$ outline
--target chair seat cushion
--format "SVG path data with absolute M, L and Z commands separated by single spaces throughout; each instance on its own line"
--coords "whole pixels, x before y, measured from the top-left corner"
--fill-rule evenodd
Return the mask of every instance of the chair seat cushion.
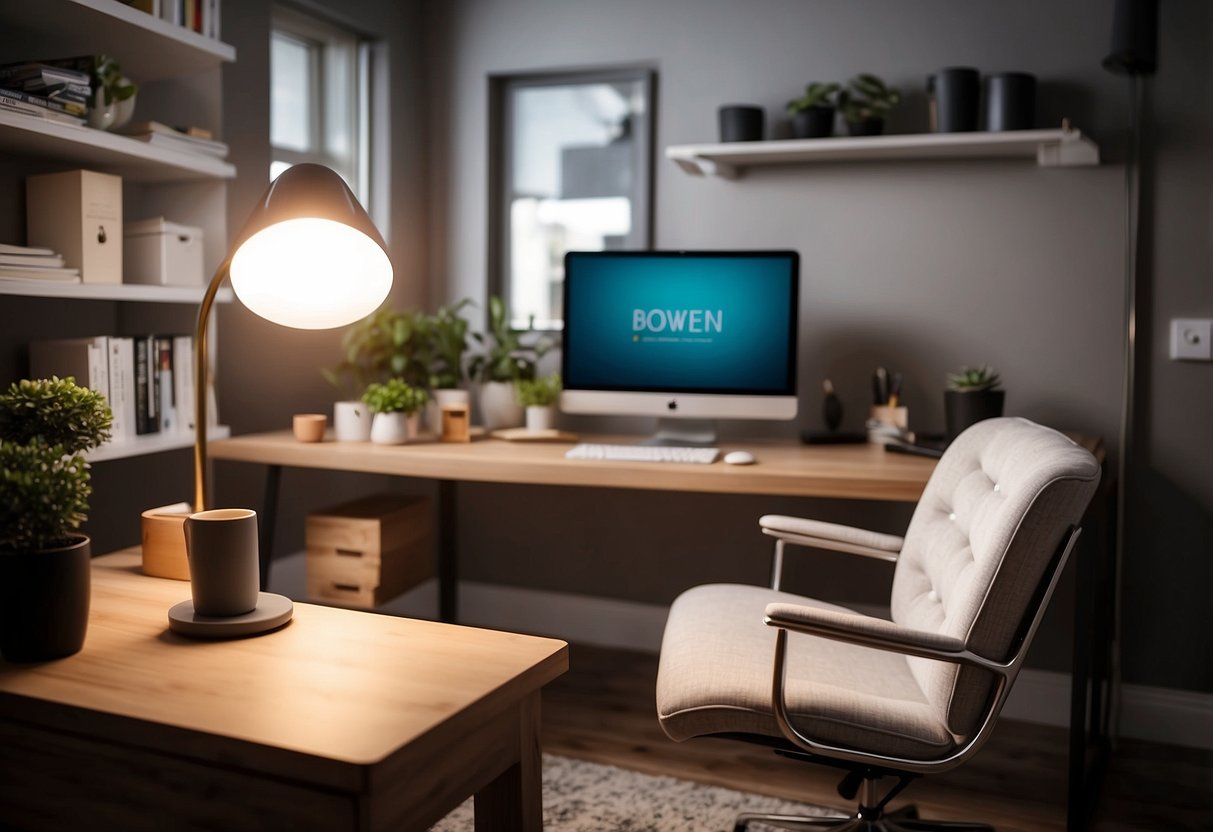
M 696 587 L 682 594 L 672 605 L 664 634 L 656 692 L 658 717 L 665 733 L 676 741 L 712 734 L 753 734 L 782 737 L 772 711 L 772 686 L 776 629 L 763 623 L 765 606 L 772 602 L 798 603 L 843 612 L 847 608 L 761 587 L 717 584 Z M 793 723 L 803 735 L 821 743 L 920 760 L 938 759 L 955 747 L 954 739 L 929 705 L 903 655 L 796 633 L 789 636 L 787 696 Z

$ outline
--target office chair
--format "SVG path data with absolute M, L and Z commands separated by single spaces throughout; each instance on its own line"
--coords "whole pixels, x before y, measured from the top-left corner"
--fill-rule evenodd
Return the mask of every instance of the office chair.
M 662 644 L 656 694 L 659 723 L 672 740 L 719 735 L 772 746 L 778 754 L 846 769 L 839 792 L 847 800 L 860 796 L 856 811 L 847 817 L 815 818 L 744 813 L 737 818 L 735 832 L 757 821 L 784 828 L 885 832 L 908 830 L 991 830 L 988 824 L 920 821 L 912 807 L 888 813 L 887 804 L 919 775 L 947 771 L 969 759 L 989 737 L 1080 530 L 1077 526 L 1099 482 L 1100 466 L 1090 453 L 1060 433 L 1018 417 L 982 421 L 962 433 L 947 449 L 928 481 L 904 538 L 811 520 L 770 515 L 760 518 L 761 530 L 776 539 L 771 588 L 721 584 L 696 587 L 681 594 L 671 607 Z M 778 589 L 786 544 L 835 550 L 894 561 L 889 621 Z M 897 782 L 881 794 L 880 779 L 894 777 Z

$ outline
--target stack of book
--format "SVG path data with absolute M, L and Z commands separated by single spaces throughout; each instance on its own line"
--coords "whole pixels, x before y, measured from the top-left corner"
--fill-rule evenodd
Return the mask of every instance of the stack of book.
M 92 62 L 91 57 L 50 62 L 26 62 L 0 65 L 0 111 L 17 112 L 66 123 L 83 124 L 91 103 L 92 93 L 91 75 L 83 61 Z
M 149 335 L 134 337 L 105 336 L 37 341 L 30 343 L 30 378 L 73 377 L 77 383 L 105 395 L 113 413 L 112 441 L 119 442 L 150 434 L 192 433 L 194 426 L 194 394 L 193 338 L 185 335 Z
M 213 139 L 208 131 L 197 128 L 177 129 L 156 121 L 144 121 L 124 126 L 115 132 L 146 142 L 150 145 L 180 152 L 202 154 L 222 159 L 228 155 L 229 148 L 227 144 Z
M 34 280 L 81 283 L 80 273 L 78 269 L 65 267 L 63 258 L 51 249 L 22 246 L 10 244 L 0 244 L 0 279 Z
M 220 0 L 121 0 L 122 2 L 176 25 L 183 26 L 207 37 L 218 38 L 220 33 Z

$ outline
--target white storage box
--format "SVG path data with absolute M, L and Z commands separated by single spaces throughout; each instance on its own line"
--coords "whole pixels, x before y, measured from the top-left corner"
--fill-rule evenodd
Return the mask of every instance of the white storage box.
M 118 176 L 85 170 L 74 170 L 27 177 L 27 242 L 30 246 L 51 248 L 63 256 L 66 267 L 80 270 L 81 281 L 85 283 L 117 284 L 122 282 L 123 236 L 122 181 Z
M 204 281 L 202 228 L 167 222 L 162 216 L 126 224 L 124 235 L 124 281 L 128 283 L 185 286 L 202 286 Z

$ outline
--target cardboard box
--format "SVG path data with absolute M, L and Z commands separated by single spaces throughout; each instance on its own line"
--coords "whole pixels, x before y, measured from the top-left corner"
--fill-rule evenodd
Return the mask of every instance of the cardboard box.
M 204 281 L 203 258 L 203 232 L 201 228 L 168 222 L 162 216 L 126 224 L 124 232 L 124 281 L 128 283 L 185 286 L 202 286 Z
M 75 170 L 27 177 L 27 241 L 30 246 L 51 248 L 63 256 L 66 267 L 79 269 L 82 282 L 113 284 L 122 283 L 123 249 L 122 182 L 120 177 L 86 170 Z
M 377 606 L 435 575 L 432 542 L 432 512 L 430 499 L 389 495 L 376 495 L 308 514 L 305 525 L 308 594 L 317 599 L 364 607 Z

